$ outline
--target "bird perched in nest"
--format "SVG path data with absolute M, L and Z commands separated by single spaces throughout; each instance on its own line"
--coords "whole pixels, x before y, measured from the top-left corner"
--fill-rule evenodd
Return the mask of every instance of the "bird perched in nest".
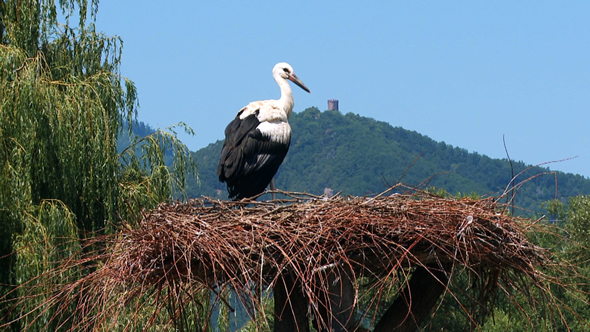
M 310 91 L 295 74 L 292 67 L 286 63 L 282 62 L 275 65 L 273 69 L 273 76 L 281 91 L 281 99 L 251 102 L 240 110 L 235 119 L 225 128 L 225 140 L 217 170 L 220 182 L 226 182 L 229 195 L 234 201 L 255 196 L 263 192 L 270 183 L 271 189 L 275 189 L 272 181 L 289 149 L 291 134 L 291 128 L 288 121 L 294 105 L 292 92 L 288 80 L 292 81 L 301 88 L 309 93 Z

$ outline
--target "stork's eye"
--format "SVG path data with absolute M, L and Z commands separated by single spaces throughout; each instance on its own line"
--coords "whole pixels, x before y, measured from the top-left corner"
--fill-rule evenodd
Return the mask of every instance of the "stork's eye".
M 288 68 L 283 68 L 283 69 L 285 73 L 290 73 L 290 72 Z

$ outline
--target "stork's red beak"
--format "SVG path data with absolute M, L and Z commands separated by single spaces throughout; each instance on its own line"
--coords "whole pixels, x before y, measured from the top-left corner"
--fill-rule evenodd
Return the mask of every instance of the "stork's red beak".
M 310 93 L 310 91 L 300 79 L 293 73 L 291 74 L 289 74 L 288 79 L 295 83 L 297 85 L 304 90 L 309 93 Z

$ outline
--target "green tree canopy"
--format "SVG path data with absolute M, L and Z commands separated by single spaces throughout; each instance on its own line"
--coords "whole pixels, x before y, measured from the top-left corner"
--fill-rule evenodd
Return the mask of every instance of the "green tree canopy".
M 80 239 L 89 236 L 122 218 L 133 216 L 134 211 L 150 207 L 172 196 L 174 190 L 182 190 L 185 182 L 184 172 L 191 170 L 188 150 L 176 140 L 174 133 L 162 131 L 143 139 L 140 144 L 143 151 L 140 159 L 133 153 L 136 149 L 127 149 L 120 155 L 117 151 L 117 138 L 124 122 L 133 124 L 138 104 L 134 83 L 120 75 L 122 40 L 117 37 L 110 37 L 96 31 L 94 21 L 98 7 L 98 0 L 30 1 L 0 0 L 0 221 L 0 284 L 5 285 L 1 293 L 16 298 L 35 295 L 25 291 L 23 286 L 51 282 L 41 277 L 64 258 L 70 257 L 81 249 Z M 42 312 L 11 325 L 16 331 L 25 326 L 31 329 L 54 329 L 58 323 L 49 307 Z M 44 289 L 37 287 L 36 300 L 21 303 L 20 313 L 30 311 L 43 300 Z M 164 165 L 165 149 L 173 149 L 175 158 L 173 171 Z M 0 316 L 9 321 L 15 318 L 16 312 L 8 313 L 8 305 L 0 305 Z M 60 277 L 62 283 L 85 272 L 81 269 Z M 78 17 L 78 24 L 69 25 L 72 17 Z M 58 23 L 60 16 L 66 22 Z

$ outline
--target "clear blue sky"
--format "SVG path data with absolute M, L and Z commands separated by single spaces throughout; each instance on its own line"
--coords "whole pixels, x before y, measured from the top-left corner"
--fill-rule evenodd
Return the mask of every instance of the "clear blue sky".
M 300 1 L 231 2 L 227 1 L 125 1 L 103 0 L 98 7 L 97 30 L 124 40 L 122 74 L 136 82 L 140 101 L 139 120 L 161 129 L 183 120 L 196 131 L 195 137 L 180 136 L 192 151 L 223 138 L 223 130 L 239 109 L 251 101 L 279 98 L 279 90 L 272 78 L 271 69 L 279 61 L 289 62 L 302 80 L 311 90 L 311 95 L 294 86 L 295 112 L 313 106 L 326 111 L 328 99 L 339 99 L 342 113 L 353 112 L 411 130 L 441 141 L 495 158 L 506 157 L 502 140 L 504 134 L 511 158 L 534 164 L 576 156 L 573 160 L 547 165 L 553 169 L 590 176 L 590 1 L 406 1 L 402 2 Z

